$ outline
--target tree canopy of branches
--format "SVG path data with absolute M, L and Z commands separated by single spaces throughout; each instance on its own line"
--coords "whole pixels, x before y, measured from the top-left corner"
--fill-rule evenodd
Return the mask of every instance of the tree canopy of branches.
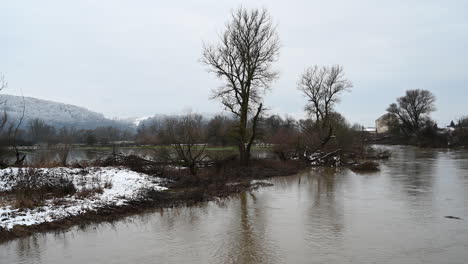
M 426 90 L 417 89 L 415 90 L 410 90 L 406 91 L 406 95 L 398 98 L 397 103 L 393 103 L 387 108 L 387 112 L 396 117 L 398 128 L 407 136 L 418 133 L 423 126 L 430 120 L 429 114 L 435 110 L 435 104 L 436 98 L 430 91 Z
M 233 141 L 231 134 L 233 123 L 232 119 L 222 115 L 217 115 L 211 119 L 207 124 L 206 128 L 207 132 L 207 142 L 214 145 L 218 145 L 225 146 L 229 144 Z
M 333 135 L 333 122 L 330 122 L 331 116 L 334 112 L 334 106 L 339 102 L 341 93 L 353 87 L 352 83 L 347 79 L 345 77 L 343 67 L 338 65 L 334 65 L 330 67 L 324 66 L 321 67 L 317 66 L 310 67 L 303 72 L 298 83 L 298 89 L 304 93 L 308 100 L 308 102 L 305 108 L 311 117 L 314 118 L 314 123 L 316 131 L 320 140 L 320 147 L 324 147 Z
M 467 128 L 468 128 L 468 116 L 466 116 L 461 118 L 457 121 L 457 125 L 455 125 L 456 127 Z
M 47 124 L 42 120 L 36 119 L 35 120 L 31 120 L 29 124 L 29 131 L 31 139 L 32 142 L 43 143 L 50 142 L 52 137 L 55 137 L 56 133 L 56 131 L 54 127 Z
M 189 113 L 180 119 L 169 119 L 167 128 L 170 135 L 171 135 L 172 147 L 176 154 L 176 162 L 180 163 L 181 165 L 189 168 L 190 172 L 195 176 L 197 172 L 197 165 L 206 158 L 205 150 L 206 146 L 205 141 L 206 137 L 202 117 L 201 115 Z
M 224 107 L 238 118 L 238 142 L 241 164 L 248 165 L 250 157 L 250 150 L 256 136 L 256 128 L 259 116 L 264 109 L 262 96 L 279 74 L 272 69 L 272 64 L 278 59 L 280 44 L 276 29 L 268 12 L 264 10 L 239 8 L 233 12 L 224 32 L 220 38 L 220 42 L 216 45 L 205 45 L 203 52 L 202 61 L 207 66 L 208 70 L 224 81 L 224 85 L 213 91 L 212 98 L 220 100 Z

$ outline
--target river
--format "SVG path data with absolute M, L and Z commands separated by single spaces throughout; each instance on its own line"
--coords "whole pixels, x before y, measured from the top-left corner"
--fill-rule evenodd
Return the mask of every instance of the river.
M 159 210 L 124 218 L 111 224 L 107 223 L 76 227 L 64 232 L 40 234 L 16 240 L 0 245 L 0 263 L 46 263 L 50 264 L 73 263 L 307 263 L 468 263 L 468 150 L 428 150 L 397 146 L 391 147 L 392 157 L 382 163 L 380 172 L 367 174 L 356 174 L 346 169 L 311 169 L 294 176 L 273 178 L 269 180 L 275 185 L 214 202 L 203 203 L 196 206 Z M 463 219 L 449 219 L 444 216 L 455 216 Z

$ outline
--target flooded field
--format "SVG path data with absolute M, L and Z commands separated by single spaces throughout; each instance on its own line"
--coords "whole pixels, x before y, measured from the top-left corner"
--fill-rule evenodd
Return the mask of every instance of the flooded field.
M 179 263 L 467 263 L 468 257 L 468 151 L 423 150 L 410 147 L 392 147 L 392 158 L 382 163 L 380 172 L 368 174 L 356 174 L 346 169 L 311 169 L 297 175 L 270 179 L 274 185 L 219 201 L 200 204 L 196 206 L 159 210 L 125 218 L 116 222 L 77 227 L 65 232 L 39 234 L 0 245 L 0 263 Z M 445 218 L 451 215 L 462 219 Z
M 160 152 L 162 147 L 154 147 L 152 146 L 144 147 L 79 147 L 73 146 L 68 152 L 67 162 L 72 163 L 84 161 L 90 161 L 105 158 L 110 156 L 114 153 L 121 153 L 126 155 L 135 154 L 148 159 L 151 159 L 160 154 Z M 20 152 L 27 155 L 25 160 L 27 164 L 39 164 L 50 161 L 60 161 L 61 150 L 52 148 L 51 149 L 43 148 L 35 149 L 31 147 L 23 147 Z M 220 155 L 227 155 L 231 153 L 237 153 L 237 147 L 207 147 L 205 151 L 209 154 Z M 257 147 L 252 150 L 252 157 L 259 158 L 273 157 L 273 154 L 269 148 Z M 14 163 L 15 159 L 15 153 L 12 151 L 8 151 L 7 159 L 10 163 Z M 167 150 L 172 151 L 172 147 L 165 147 Z

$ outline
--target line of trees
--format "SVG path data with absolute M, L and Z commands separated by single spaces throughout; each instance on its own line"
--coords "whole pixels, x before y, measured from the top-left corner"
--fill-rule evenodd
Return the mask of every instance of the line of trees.
M 344 117 L 330 108 L 330 113 L 327 118 L 327 127 L 332 129 L 333 134 L 325 145 L 320 137 L 321 127 L 313 118 L 309 118 L 297 120 L 289 116 L 282 117 L 278 115 L 263 116 L 258 119 L 256 124 L 257 134 L 254 144 L 271 146 L 274 152 L 282 161 L 294 158 L 304 158 L 318 151 L 328 152 L 340 149 L 344 151 L 351 151 L 359 138 L 361 131 L 361 126 L 357 125 L 351 126 Z M 238 141 L 238 119 L 234 116 L 216 116 L 210 119 L 203 118 L 201 115 L 190 113 L 184 116 L 174 117 L 163 117 L 144 122 L 138 129 L 136 137 L 137 144 L 150 145 L 160 145 L 171 146 L 177 153 L 176 157 L 186 167 L 191 167 L 190 163 L 196 163 L 197 158 L 204 157 L 203 153 L 207 145 L 218 146 L 229 146 L 236 145 Z M 166 157 L 166 159 L 175 157 Z
M 233 117 L 222 115 L 217 115 L 208 120 L 197 114 L 190 113 L 183 116 L 173 116 L 153 118 L 141 123 L 138 127 L 135 139 L 137 144 L 156 145 L 169 145 L 175 143 L 174 136 L 176 127 L 173 125 L 190 116 L 197 119 L 199 129 L 203 130 L 203 143 L 220 146 L 234 145 L 235 141 L 233 136 L 235 124 L 235 120 Z
M 25 146 L 39 144 L 73 144 L 100 145 L 107 145 L 117 141 L 133 141 L 138 145 L 169 145 L 176 144 L 180 141 L 178 135 L 182 133 L 187 133 L 188 128 L 196 130 L 197 137 L 193 137 L 194 144 L 206 144 L 222 147 L 236 145 L 237 141 L 237 117 L 230 115 L 217 115 L 212 118 L 207 118 L 195 113 L 190 113 L 186 115 L 162 117 L 148 120 L 139 125 L 136 132 L 129 130 L 123 130 L 113 127 L 98 127 L 94 129 L 77 129 L 69 127 L 62 127 L 58 128 L 48 124 L 39 119 L 33 120 L 17 131 L 16 140 L 18 146 Z M 314 120 L 310 118 L 298 120 L 290 116 L 283 117 L 275 114 L 260 117 L 257 122 L 257 136 L 254 143 L 298 145 L 299 138 L 315 138 L 311 133 L 316 125 Z M 4 147 L 10 146 L 11 137 L 15 126 L 10 125 L 0 132 L 0 145 Z M 328 122 L 328 126 L 333 126 L 336 133 L 336 123 L 347 123 L 338 113 L 334 113 Z M 196 126 L 182 126 L 180 122 L 195 119 Z
M 0 146 L 13 146 L 11 142 L 14 136 L 17 145 L 49 144 L 50 145 L 61 143 L 66 144 L 85 144 L 90 145 L 103 144 L 105 145 L 115 141 L 134 140 L 134 133 L 129 130 L 124 130 L 114 127 L 109 126 L 103 127 L 98 127 L 94 129 L 78 129 L 70 127 L 62 127 L 58 128 L 48 124 L 41 120 L 35 119 L 24 125 L 23 128 L 16 129 L 16 126 L 11 124 L 0 131 Z
M 427 90 L 419 89 L 415 89 L 406 91 L 405 95 L 397 98 L 396 103 L 392 103 L 387 109 L 387 113 L 383 121 L 389 128 L 389 132 L 394 142 L 408 144 L 432 147 L 465 146 L 468 144 L 468 118 L 461 118 L 456 124 L 452 121 L 448 127 L 439 127 L 437 123 L 431 118 L 431 114 L 436 110 L 435 102 L 436 98 L 434 94 Z
M 456 124 L 452 121 L 451 128 L 453 131 L 450 136 L 451 136 L 451 141 L 449 142 L 453 145 L 458 146 L 468 146 L 468 116 L 466 116 L 459 119 Z

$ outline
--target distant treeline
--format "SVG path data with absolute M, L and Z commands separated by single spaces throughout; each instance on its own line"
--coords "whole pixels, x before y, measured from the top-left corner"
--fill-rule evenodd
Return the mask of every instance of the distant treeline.
M 430 116 L 436 109 L 435 103 L 437 98 L 428 90 L 417 89 L 406 91 L 405 95 L 397 98 L 396 103 L 392 103 L 387 109 L 387 114 L 381 117 L 378 125 L 387 127 L 387 131 L 385 135 L 390 143 L 415 145 L 423 147 L 455 147 L 468 146 L 468 117 L 462 117 L 456 123 L 453 121 L 447 126 L 440 127 Z
M 41 120 L 35 119 L 22 126 L 22 128 L 17 129 L 14 125 L 4 128 L 0 135 L 1 146 L 10 146 L 15 139 L 17 145 L 22 145 L 24 146 L 38 144 L 49 144 L 49 145 L 61 143 L 62 144 L 85 144 L 89 145 L 102 144 L 109 144 L 110 142 L 128 140 L 133 140 L 135 134 L 133 130 L 109 126 L 104 126 L 93 129 L 77 129 L 73 127 L 62 127 L 58 128 L 48 124 Z
M 169 145 L 175 143 L 174 135 L 180 132 L 172 125 L 186 116 L 165 116 L 146 120 L 139 125 L 136 130 L 132 129 L 125 129 L 109 126 L 98 127 L 94 129 L 78 129 L 70 127 L 64 127 L 58 128 L 48 124 L 41 120 L 37 119 L 30 122 L 17 131 L 16 141 L 18 145 L 51 144 L 71 144 L 106 145 L 121 141 L 133 142 L 139 145 Z M 259 118 L 257 143 L 276 144 L 299 144 L 299 140 L 305 140 L 305 133 L 312 128 L 315 122 L 311 119 L 303 119 L 297 120 L 290 116 L 271 115 L 271 116 Z M 211 118 L 205 118 L 198 114 L 188 114 L 200 124 L 196 127 L 200 130 L 199 142 L 219 146 L 231 146 L 237 144 L 236 132 L 237 126 L 237 121 L 235 117 L 223 115 L 217 115 Z M 351 131 L 360 131 L 360 125 L 350 126 L 340 114 L 334 112 L 334 118 L 337 125 L 337 140 L 341 140 L 345 134 Z M 9 129 L 4 129 L 0 135 L 0 140 L 3 146 L 8 146 L 15 128 L 13 126 Z

